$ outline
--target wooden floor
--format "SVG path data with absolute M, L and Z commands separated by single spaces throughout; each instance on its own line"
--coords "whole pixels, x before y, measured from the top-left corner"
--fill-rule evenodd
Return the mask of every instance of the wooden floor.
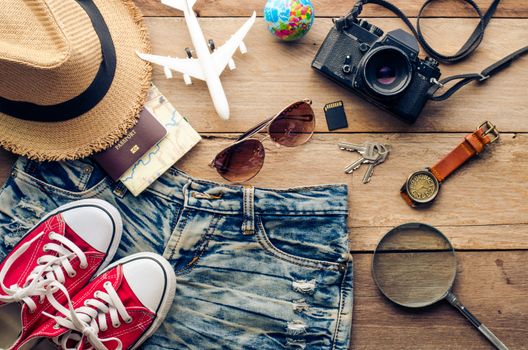
M 215 114 L 205 85 L 199 81 L 189 88 L 180 79 L 166 80 L 161 69 L 154 69 L 154 82 L 176 107 L 206 139 L 177 165 L 194 176 L 217 181 L 222 180 L 207 165 L 208 161 L 237 134 L 276 112 L 290 102 L 307 97 L 313 99 L 318 123 L 317 132 L 310 144 L 294 149 L 285 149 L 266 143 L 267 160 L 261 174 L 250 183 L 256 186 L 284 187 L 329 183 L 347 183 L 350 187 L 350 239 L 355 261 L 355 294 L 351 349 L 492 349 L 486 340 L 456 311 L 445 303 L 420 312 L 412 312 L 393 306 L 380 295 L 371 278 L 370 269 L 372 251 L 380 237 L 393 226 L 411 221 L 425 222 L 436 226 L 450 238 L 458 251 L 458 275 L 454 290 L 469 309 L 512 349 L 528 349 L 528 61 L 526 57 L 505 71 L 480 86 L 470 85 L 445 102 L 431 102 L 415 126 L 406 125 L 329 82 L 310 68 L 310 63 L 332 24 L 331 17 L 338 17 L 348 11 L 354 1 L 314 0 L 317 16 L 313 29 L 302 41 L 288 44 L 278 42 L 268 33 L 261 17 L 246 39 L 249 54 L 235 56 L 238 69 L 224 74 L 222 80 L 231 105 L 232 114 L 230 122 L 223 122 Z M 435 205 L 429 209 L 417 211 L 409 208 L 399 196 L 399 189 L 409 173 L 432 164 L 458 144 L 462 138 L 484 120 L 493 121 L 502 133 L 502 138 L 477 160 L 469 164 L 446 182 Z M 444 76 L 465 72 L 477 72 L 507 54 L 528 43 L 528 0 L 503 0 L 487 31 L 482 45 L 470 59 L 459 64 L 441 67 Z M 469 8 L 452 1 L 440 1 L 430 7 L 423 22 L 424 31 L 434 47 L 444 52 L 454 52 L 471 32 L 477 22 Z M 204 33 L 220 45 L 256 10 L 262 16 L 263 0 L 198 0 L 196 7 Z M 152 37 L 154 53 L 183 57 L 185 48 L 191 44 L 181 13 L 168 9 L 156 0 L 135 0 L 147 17 L 146 21 Z M 371 184 L 361 184 L 362 175 L 346 176 L 342 170 L 355 156 L 337 149 L 337 141 L 363 142 L 367 140 L 388 142 L 394 147 L 386 163 L 377 168 Z M 321 106 L 337 100 L 344 100 L 350 127 L 337 133 L 328 133 Z M 371 4 L 364 13 L 385 31 L 403 26 L 402 22 Z M 422 1 L 394 0 L 408 15 L 415 16 Z M 7 176 L 14 157 L 0 152 L 1 181 Z M 484 10 L 492 0 L 477 0 Z

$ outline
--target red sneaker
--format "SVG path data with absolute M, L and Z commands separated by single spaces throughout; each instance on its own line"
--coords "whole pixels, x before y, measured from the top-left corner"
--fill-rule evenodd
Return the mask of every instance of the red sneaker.
M 176 286 L 176 277 L 172 267 L 163 257 L 152 253 L 139 253 L 118 261 L 110 266 L 71 299 L 68 295 L 66 304 L 62 304 L 52 295 L 48 298 L 57 311 L 56 315 L 46 315 L 53 318 L 33 332 L 27 340 L 26 345 L 41 340 L 38 338 L 49 338 L 62 349 L 86 349 L 107 350 L 136 349 L 159 328 L 170 308 L 174 298 Z M 57 287 L 66 295 L 68 294 L 65 287 L 57 283 Z
M 0 313 L 15 313 L 21 316 L 14 318 L 13 323 L 18 323 L 18 332 L 12 335 L 1 335 L 0 348 L 17 347 L 33 330 L 50 320 L 41 313 L 55 311 L 45 295 L 51 295 L 61 288 L 73 294 L 82 289 L 94 275 L 106 267 L 113 257 L 119 245 L 122 231 L 122 221 L 118 210 L 105 201 L 92 199 L 77 201 L 61 207 L 52 212 L 31 229 L 0 264 Z M 62 302 L 66 299 L 62 296 L 56 300 Z

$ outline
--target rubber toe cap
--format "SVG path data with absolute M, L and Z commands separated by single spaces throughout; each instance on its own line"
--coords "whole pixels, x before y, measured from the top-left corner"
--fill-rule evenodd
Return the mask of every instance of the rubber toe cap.
M 147 257 L 143 258 L 139 258 L 128 262 L 123 265 L 123 273 L 127 282 L 134 293 L 144 306 L 156 313 L 160 305 L 166 292 L 168 280 L 165 271 L 160 263 L 154 259 Z
M 107 252 L 109 247 L 112 243 L 118 230 L 116 221 L 114 217 L 115 213 L 113 213 L 107 208 L 96 206 L 80 206 L 64 211 L 62 214 L 63 219 L 69 227 L 87 243 L 100 252 Z M 117 209 L 112 208 L 117 213 Z

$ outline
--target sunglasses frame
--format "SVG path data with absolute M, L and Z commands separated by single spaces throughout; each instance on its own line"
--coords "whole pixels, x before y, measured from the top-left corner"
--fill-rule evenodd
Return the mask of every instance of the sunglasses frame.
M 274 116 L 266 119 L 242 134 L 232 143 L 218 152 L 209 164 L 209 166 L 217 170 L 218 174 L 228 181 L 233 181 L 223 176 L 215 165 L 215 161 L 219 155 L 227 149 L 246 141 L 252 139 L 259 141 L 264 151 L 263 160 L 263 165 L 266 157 L 265 149 L 263 143 L 266 139 L 270 139 L 276 145 L 287 147 L 296 147 L 304 144 L 310 140 L 315 132 L 316 122 L 315 113 L 311 107 L 312 103 L 312 99 L 303 99 L 290 104 Z M 286 111 L 295 105 L 305 103 L 309 105 L 312 110 L 314 127 L 308 139 L 303 143 L 299 145 L 293 146 L 282 145 L 273 140 L 271 136 L 270 129 L 271 124 Z M 265 128 L 267 136 L 261 140 L 253 137 L 262 131 Z M 262 168 L 262 166 L 254 175 L 241 182 L 246 182 L 252 179 L 259 174 Z

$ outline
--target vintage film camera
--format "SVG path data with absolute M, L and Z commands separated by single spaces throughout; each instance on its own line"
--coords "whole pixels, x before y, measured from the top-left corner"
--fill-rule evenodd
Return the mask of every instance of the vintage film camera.
M 346 88 L 352 91 L 377 106 L 390 112 L 408 123 L 414 123 L 432 94 L 438 87 L 438 80 L 441 74 L 436 60 L 429 58 L 423 60 L 418 57 L 419 47 L 417 40 L 410 34 L 400 29 L 389 32 L 384 36 L 382 30 L 364 20 L 348 15 L 337 20 L 325 40 L 312 63 L 312 67 Z

